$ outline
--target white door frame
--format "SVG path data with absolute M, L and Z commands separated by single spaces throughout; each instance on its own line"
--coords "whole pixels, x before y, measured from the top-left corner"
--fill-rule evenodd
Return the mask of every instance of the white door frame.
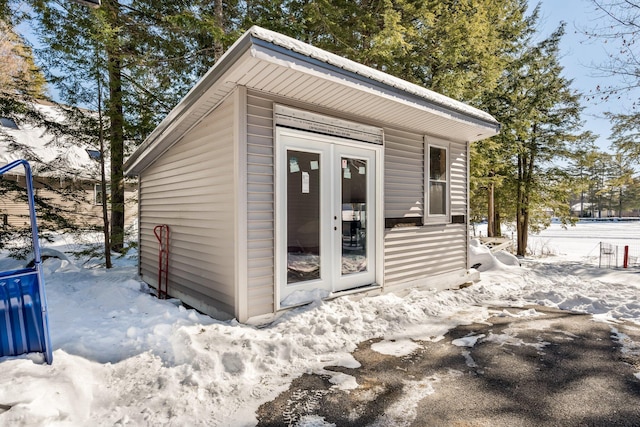
M 274 258 L 275 296 L 276 309 L 280 309 L 282 300 L 297 290 L 321 289 L 331 294 L 361 286 L 381 284 L 383 272 L 383 237 L 382 146 L 278 126 L 276 126 L 275 137 L 275 186 L 274 190 L 275 230 L 275 254 Z M 329 178 L 320 178 L 325 184 L 331 182 L 334 187 L 329 190 L 321 190 L 320 236 L 321 256 L 324 249 L 325 256 L 321 257 L 321 279 L 287 285 L 287 220 L 286 215 L 287 185 L 286 172 L 289 166 L 287 162 L 287 150 L 297 150 L 313 153 L 318 153 L 325 158 L 321 163 L 321 174 L 328 174 Z M 369 163 L 367 174 L 371 174 L 367 192 L 367 204 L 371 206 L 371 217 L 367 219 L 367 227 L 371 227 L 370 233 L 375 237 L 367 240 L 368 272 L 341 276 L 342 238 L 342 208 L 337 199 L 341 193 L 341 180 L 336 178 L 343 172 L 335 170 L 335 160 L 342 156 L 366 159 Z M 339 218 L 339 224 L 334 223 Z

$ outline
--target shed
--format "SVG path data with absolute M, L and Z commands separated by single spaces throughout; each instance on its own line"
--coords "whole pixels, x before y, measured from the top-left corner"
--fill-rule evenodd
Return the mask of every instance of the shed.
M 468 215 L 469 143 L 498 134 L 500 124 L 489 114 L 426 89 L 275 32 L 253 26 L 209 70 L 125 163 L 126 174 L 139 176 L 139 276 L 152 287 L 158 286 L 158 242 L 152 230 L 163 223 L 170 226 L 168 294 L 214 317 L 234 317 L 243 322 L 266 322 L 282 309 L 318 299 L 358 292 L 390 292 L 420 286 L 449 289 L 470 281 Z

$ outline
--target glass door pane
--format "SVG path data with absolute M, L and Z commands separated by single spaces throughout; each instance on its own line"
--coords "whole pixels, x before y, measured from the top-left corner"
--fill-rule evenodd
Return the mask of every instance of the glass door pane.
M 321 198 L 320 167 L 320 154 L 291 150 L 287 150 L 286 174 L 287 208 L 286 206 L 287 228 L 286 244 L 287 248 L 287 284 L 320 279 L 321 275 L 321 241 L 320 226 Z
M 342 239 L 341 276 L 367 271 L 368 266 L 367 251 L 367 180 L 368 167 L 367 160 L 347 157 L 342 156 L 341 161 L 341 187 Z

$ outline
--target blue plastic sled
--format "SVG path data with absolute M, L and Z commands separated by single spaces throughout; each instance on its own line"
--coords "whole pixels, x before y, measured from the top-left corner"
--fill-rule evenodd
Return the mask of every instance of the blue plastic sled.
M 31 169 L 27 161 L 23 160 L 17 160 L 0 168 L 0 175 L 20 165 L 24 165 L 27 189 L 34 256 L 34 267 L 11 271 L 0 271 L 0 356 L 13 356 L 33 352 L 43 353 L 47 363 L 51 364 L 53 360 L 50 340 L 46 300 L 36 219 L 33 187 Z

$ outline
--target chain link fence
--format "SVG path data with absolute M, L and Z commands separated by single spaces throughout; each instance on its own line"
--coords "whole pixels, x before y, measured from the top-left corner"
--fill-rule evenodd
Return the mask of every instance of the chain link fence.
M 599 268 L 640 268 L 640 245 L 622 245 L 604 242 L 600 242 L 599 247 Z

